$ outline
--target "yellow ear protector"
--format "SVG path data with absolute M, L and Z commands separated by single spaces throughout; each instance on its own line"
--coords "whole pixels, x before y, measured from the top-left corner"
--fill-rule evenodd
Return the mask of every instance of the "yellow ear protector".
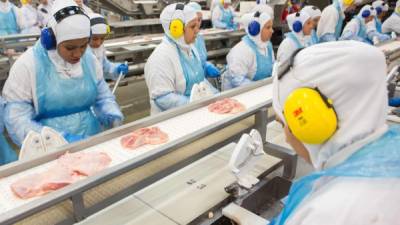
M 171 36 L 176 39 L 177 39 L 183 36 L 184 34 L 184 22 L 180 19 L 173 19 L 170 23 L 170 24 L 169 28 Z M 178 3 L 177 2 L 175 10 L 178 10 L 183 11 L 185 6 L 184 4 Z
M 220 4 L 223 6 L 225 2 L 223 1 L 225 0 L 220 0 Z
M 307 144 L 322 144 L 332 137 L 338 128 L 338 119 L 333 105 L 333 101 L 324 95 L 317 87 L 313 88 L 309 87 L 303 87 L 296 89 L 290 93 L 285 101 L 283 108 L 283 114 L 287 125 L 292 134 L 300 141 Z M 281 74 L 278 70 L 278 81 L 293 68 L 295 56 L 303 49 L 298 49 L 291 57 L 289 63 L 283 64 L 286 68 L 283 68 Z
M 346 6 L 349 6 L 353 4 L 354 2 L 354 0 L 343 0 L 343 4 Z
M 91 27 L 98 24 L 105 24 L 106 26 L 106 33 L 107 35 L 111 33 L 111 29 L 107 22 L 105 18 L 99 17 L 95 17 L 97 18 L 92 18 L 90 21 L 90 23 Z

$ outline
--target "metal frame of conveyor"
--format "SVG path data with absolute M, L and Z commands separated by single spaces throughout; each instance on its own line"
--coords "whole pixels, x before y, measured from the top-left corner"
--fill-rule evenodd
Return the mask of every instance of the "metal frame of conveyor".
M 389 70 L 394 66 L 393 63 L 395 63 L 400 60 L 400 44 L 399 45 L 392 49 L 385 51 L 384 52 L 386 59 L 387 64 L 389 68 Z M 382 48 L 386 45 L 388 45 L 398 42 L 396 43 L 400 43 L 400 42 L 399 40 L 391 40 L 389 41 L 383 42 L 378 44 L 377 46 L 378 48 Z
M 124 186 L 124 189 L 97 203 L 90 207 L 85 207 L 84 200 L 84 193 L 104 184 L 112 179 L 123 175 L 167 155 L 172 154 L 178 149 L 191 144 L 200 139 L 208 136 L 238 122 L 255 115 L 255 128 L 258 129 L 263 136 L 265 143 L 266 129 L 268 121 L 267 109 L 271 107 L 272 103 L 271 97 L 265 101 L 254 106 L 239 114 L 233 115 L 219 122 L 205 128 L 200 129 L 195 132 L 186 134 L 181 138 L 161 146 L 144 154 L 111 167 L 98 174 L 41 197 L 21 206 L 5 212 L 0 217 L 0 224 L 12 224 L 23 221 L 28 221 L 36 216 L 44 213 L 48 210 L 68 201 L 72 206 L 71 215 L 55 224 L 70 224 L 79 221 L 101 209 L 143 188 L 167 175 L 172 173 L 198 159 L 216 150 L 226 144 L 231 142 L 231 139 L 226 140 L 210 148 L 188 157 L 179 162 L 174 161 L 173 166 L 164 169 L 130 186 Z M 109 140 L 123 136 L 139 128 L 147 127 L 192 111 L 204 107 L 217 100 L 229 97 L 233 97 L 271 84 L 272 79 L 268 79 L 246 86 L 228 91 L 202 101 L 195 103 L 151 117 L 145 118 L 120 127 L 105 132 L 78 143 L 68 145 L 56 151 L 29 161 L 16 162 L 0 168 L 0 178 L 4 178 L 16 174 L 20 174 L 33 168 L 54 160 L 66 152 L 75 152 L 84 150 L 94 146 L 99 146 Z M 291 178 L 295 175 L 296 156 L 280 147 L 268 144 L 267 153 L 281 157 L 285 163 L 285 177 Z M 240 137 L 241 133 L 238 133 L 236 138 Z

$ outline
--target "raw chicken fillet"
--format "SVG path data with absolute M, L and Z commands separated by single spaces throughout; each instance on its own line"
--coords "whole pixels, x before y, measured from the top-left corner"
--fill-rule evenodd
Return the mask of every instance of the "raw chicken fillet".
M 212 112 L 219 114 L 236 114 L 242 112 L 246 110 L 245 106 L 236 100 L 234 99 L 226 98 L 221 100 L 220 100 L 209 105 L 208 108 L 209 111 Z
M 121 145 L 125 148 L 134 149 L 147 144 L 154 145 L 162 144 L 168 142 L 169 139 L 168 134 L 162 131 L 157 127 L 153 127 L 149 128 L 142 128 L 137 130 L 126 136 L 121 139 Z

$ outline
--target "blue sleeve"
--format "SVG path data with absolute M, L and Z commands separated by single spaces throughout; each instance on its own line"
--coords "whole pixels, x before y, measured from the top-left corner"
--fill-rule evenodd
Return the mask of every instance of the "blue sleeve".
M 177 107 L 185 105 L 189 103 L 189 98 L 183 95 L 177 94 L 172 92 L 165 95 L 159 97 L 154 100 L 155 104 L 163 111 L 164 111 Z
M 43 127 L 40 123 L 36 122 L 34 119 L 36 115 L 32 104 L 28 102 L 8 102 L 5 107 L 4 118 L 4 122 L 8 132 L 10 136 L 14 143 L 20 147 L 26 136 L 31 130 L 40 133 Z
M 106 127 L 111 127 L 112 123 L 117 122 L 121 122 L 124 118 L 122 113 L 115 99 L 115 97 L 111 92 L 106 82 L 105 82 L 103 78 L 101 81 L 98 81 L 97 86 L 97 90 L 98 94 L 96 100 L 96 102 L 94 106 L 94 110 L 101 124 L 102 124 Z
M 336 37 L 335 34 L 331 33 L 327 33 L 323 35 L 322 35 L 319 40 L 320 43 L 327 42 L 329 42 L 336 41 Z
M 381 42 L 387 41 L 391 39 L 391 36 L 386 34 L 382 34 L 376 31 L 369 31 L 367 35 L 369 40 L 372 42 L 373 42 L 374 37 L 377 37 L 380 43 Z
M 106 79 L 113 80 L 117 80 L 119 75 L 118 71 L 117 73 L 117 68 L 119 64 L 110 62 L 106 56 L 104 56 L 103 61 L 103 68 L 104 78 Z

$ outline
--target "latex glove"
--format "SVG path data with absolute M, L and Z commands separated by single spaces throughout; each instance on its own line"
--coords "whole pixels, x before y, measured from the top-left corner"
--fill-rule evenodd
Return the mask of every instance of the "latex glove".
M 112 115 L 109 115 L 105 116 L 100 120 L 103 126 L 107 129 L 112 128 L 118 126 L 122 124 L 122 118 L 121 118 L 117 116 Z
M 215 78 L 219 77 L 221 75 L 220 72 L 220 71 L 216 66 L 209 62 L 206 62 L 205 67 L 206 77 Z
M 69 134 L 71 133 L 66 132 L 62 132 L 62 135 L 64 138 L 68 143 L 72 143 L 80 141 L 84 139 L 85 138 L 81 135 Z
M 390 99 L 389 100 L 389 106 L 394 107 L 399 107 L 400 105 L 400 98 L 392 98 Z
M 116 69 L 117 74 L 123 73 L 122 74 L 122 75 L 126 75 L 127 74 L 129 69 L 128 65 L 124 64 L 120 64 Z

